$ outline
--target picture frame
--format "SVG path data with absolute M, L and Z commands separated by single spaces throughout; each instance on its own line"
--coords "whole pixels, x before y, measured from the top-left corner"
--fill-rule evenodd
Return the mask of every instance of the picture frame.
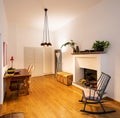
M 3 67 L 7 65 L 7 44 L 4 40 L 3 43 Z

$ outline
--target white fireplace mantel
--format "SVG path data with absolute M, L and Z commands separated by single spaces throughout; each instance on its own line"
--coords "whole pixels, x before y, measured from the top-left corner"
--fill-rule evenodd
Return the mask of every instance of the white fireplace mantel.
M 83 68 L 92 69 L 97 71 L 97 78 L 100 76 L 101 72 L 105 72 L 106 68 L 105 63 L 107 62 L 107 58 L 105 57 L 107 57 L 105 53 L 103 54 L 74 54 L 73 57 L 73 81 L 74 83 L 80 80 L 80 78 L 81 80 L 83 75 L 81 74 L 83 73 L 81 68 Z

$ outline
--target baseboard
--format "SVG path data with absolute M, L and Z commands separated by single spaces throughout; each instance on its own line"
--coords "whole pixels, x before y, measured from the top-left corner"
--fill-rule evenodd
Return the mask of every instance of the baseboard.
M 120 105 L 120 102 L 116 100 L 114 100 L 114 99 L 107 96 L 103 99 L 106 99 L 114 102 L 115 104 Z

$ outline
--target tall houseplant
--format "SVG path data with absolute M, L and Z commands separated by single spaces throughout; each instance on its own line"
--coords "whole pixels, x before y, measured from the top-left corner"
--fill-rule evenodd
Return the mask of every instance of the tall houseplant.
M 73 50 L 73 52 L 76 52 L 75 45 L 77 44 L 72 40 L 71 40 L 67 42 L 62 45 L 61 48 L 65 46 L 70 46 Z
M 108 41 L 100 41 L 98 40 L 94 42 L 92 48 L 96 51 L 104 51 L 104 49 L 108 48 L 110 46 L 110 42 Z

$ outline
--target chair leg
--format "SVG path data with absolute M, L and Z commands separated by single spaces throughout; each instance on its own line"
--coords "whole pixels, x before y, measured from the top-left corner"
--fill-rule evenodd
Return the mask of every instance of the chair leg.
M 105 111 L 105 110 L 101 102 L 99 102 L 100 105 L 103 110 L 104 113 Z
M 85 111 L 86 106 L 87 102 L 87 101 L 84 102 L 84 106 L 83 110 Z
M 86 100 L 82 102 L 84 103 L 84 105 L 83 110 L 81 110 L 79 111 L 85 112 L 86 111 L 85 108 L 86 110 L 87 100 Z
M 79 102 L 83 102 L 83 95 L 82 97 L 79 101 L 78 99 Z

